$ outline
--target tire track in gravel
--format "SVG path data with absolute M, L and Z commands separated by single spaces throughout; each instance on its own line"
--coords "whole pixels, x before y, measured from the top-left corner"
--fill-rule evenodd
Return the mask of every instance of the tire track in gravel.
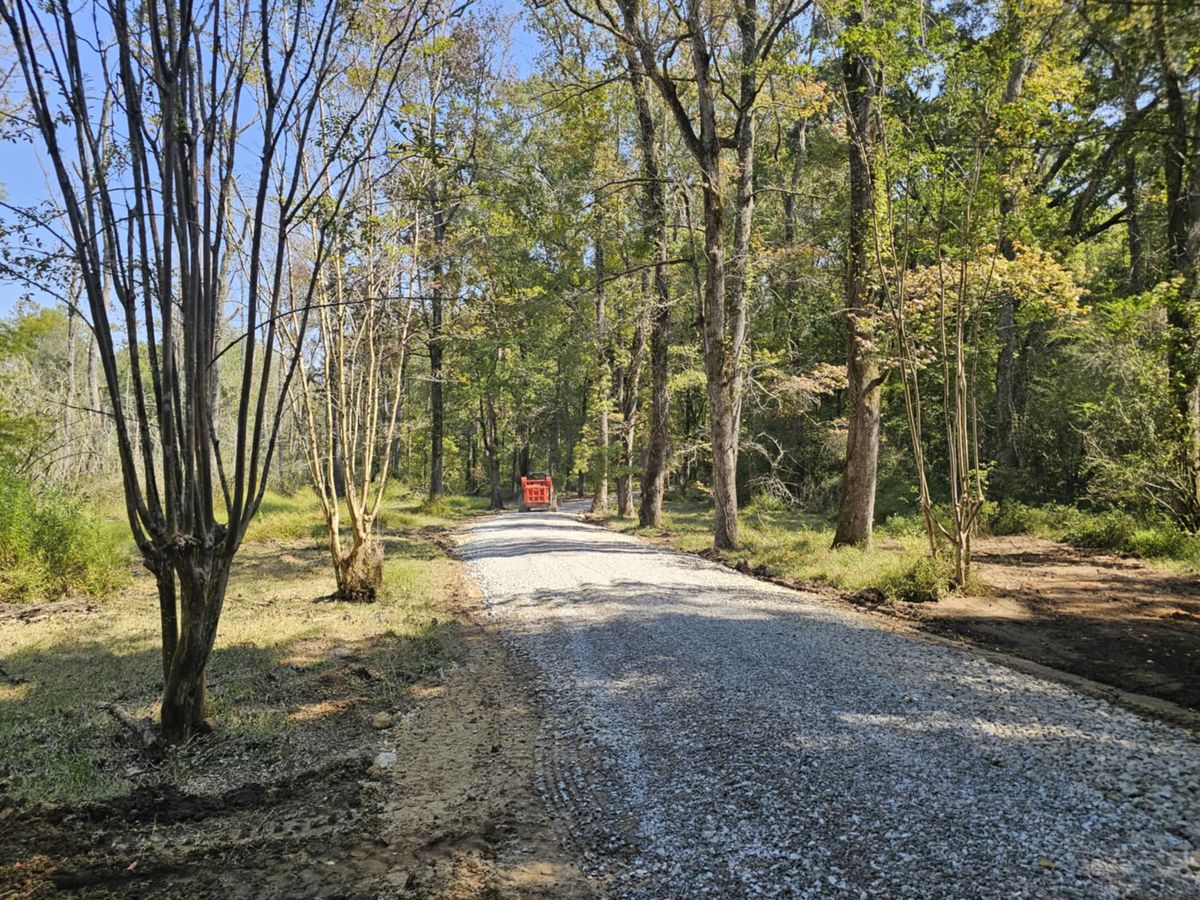
M 700 560 L 580 522 L 567 512 L 500 515 L 470 528 L 460 548 L 500 632 L 536 671 L 544 717 L 539 749 L 542 793 L 601 892 L 616 897 L 1200 897 L 1200 743 L 1187 733 L 961 651 L 882 629 L 863 616 Z

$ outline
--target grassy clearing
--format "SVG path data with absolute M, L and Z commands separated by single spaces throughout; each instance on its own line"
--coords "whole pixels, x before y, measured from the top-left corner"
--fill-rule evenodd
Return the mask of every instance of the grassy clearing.
M 727 563 L 747 567 L 758 573 L 800 584 L 819 584 L 850 592 L 875 588 L 891 599 L 916 600 L 936 599 L 949 591 L 949 571 L 938 561 L 929 559 L 926 540 L 912 521 L 898 521 L 876 529 L 876 544 L 872 549 L 832 548 L 833 527 L 826 518 L 801 512 L 768 500 L 755 500 L 741 512 L 741 548 L 722 554 Z M 608 523 L 625 532 L 665 536 L 673 547 L 693 553 L 712 547 L 713 515 L 711 504 L 688 500 L 673 500 L 664 504 L 664 527 L 661 532 L 637 528 L 635 523 L 613 517 Z
M 290 494 L 267 492 L 259 512 L 247 530 L 246 541 L 279 540 L 293 540 L 307 538 L 324 538 L 326 532 L 317 497 L 311 489 L 305 488 Z M 396 486 L 385 499 L 377 524 L 383 530 L 402 529 L 439 528 L 483 512 L 487 507 L 487 499 L 479 497 L 447 496 L 431 502 L 422 495 L 411 494 Z M 342 521 L 348 521 L 348 512 L 342 507 Z
M 138 751 L 130 734 L 96 704 L 113 701 L 136 715 L 154 715 L 161 685 L 157 607 L 152 579 L 144 574 L 100 605 L 98 612 L 58 616 L 29 624 L 0 624 L 3 666 L 9 677 L 0 681 L 0 793 L 35 800 L 77 802 L 124 793 L 141 784 L 166 781 L 194 791 L 277 777 L 343 753 L 371 735 L 368 719 L 375 711 L 403 711 L 412 685 L 453 663 L 457 644 L 451 601 L 459 583 L 459 567 L 436 542 L 437 530 L 475 513 L 480 505 L 469 499 L 448 498 L 441 509 L 428 510 L 412 499 L 391 505 L 385 534 L 385 594 L 378 603 L 362 605 L 322 601 L 335 587 L 323 542 L 308 537 L 283 540 L 278 521 L 245 545 L 236 563 L 209 673 L 211 735 L 151 765 Z M 305 514 L 304 501 L 291 499 L 275 508 L 296 529 Z M 308 494 L 307 522 L 317 520 L 315 498 Z

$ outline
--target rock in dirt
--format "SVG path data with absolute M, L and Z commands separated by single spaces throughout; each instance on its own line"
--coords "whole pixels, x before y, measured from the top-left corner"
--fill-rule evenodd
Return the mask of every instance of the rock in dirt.
M 384 712 L 380 712 L 371 717 L 371 726 L 378 730 L 383 730 L 391 727 L 393 723 L 393 718 L 390 713 Z
M 397 759 L 397 753 L 393 751 L 383 751 L 374 758 L 374 765 L 382 770 L 389 768 L 394 765 Z

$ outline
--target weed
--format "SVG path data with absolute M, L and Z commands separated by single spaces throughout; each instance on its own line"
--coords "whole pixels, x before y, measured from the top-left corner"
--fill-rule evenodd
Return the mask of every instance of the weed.
M 878 587 L 887 598 L 907 602 L 936 602 L 949 594 L 951 590 L 951 573 L 949 563 L 944 559 L 925 555 L 904 564 L 883 576 L 879 581 Z
M 111 590 L 125 580 L 130 561 L 128 533 L 120 524 L 105 520 L 91 513 L 78 501 L 56 492 L 35 493 L 28 481 L 13 469 L 0 464 L 0 592 L 5 600 L 22 600 L 78 593 L 95 596 Z

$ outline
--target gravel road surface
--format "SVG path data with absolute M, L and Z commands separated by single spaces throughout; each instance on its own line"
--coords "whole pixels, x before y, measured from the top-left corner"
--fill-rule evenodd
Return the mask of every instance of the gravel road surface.
M 1200 742 L 1172 726 L 1145 721 L 1121 709 L 958 650 L 882 629 L 864 617 L 704 561 L 586 524 L 566 512 L 499 515 L 469 530 L 463 553 L 499 629 L 532 667 L 545 716 L 539 751 L 541 790 L 600 893 L 612 897 L 1200 897 Z

